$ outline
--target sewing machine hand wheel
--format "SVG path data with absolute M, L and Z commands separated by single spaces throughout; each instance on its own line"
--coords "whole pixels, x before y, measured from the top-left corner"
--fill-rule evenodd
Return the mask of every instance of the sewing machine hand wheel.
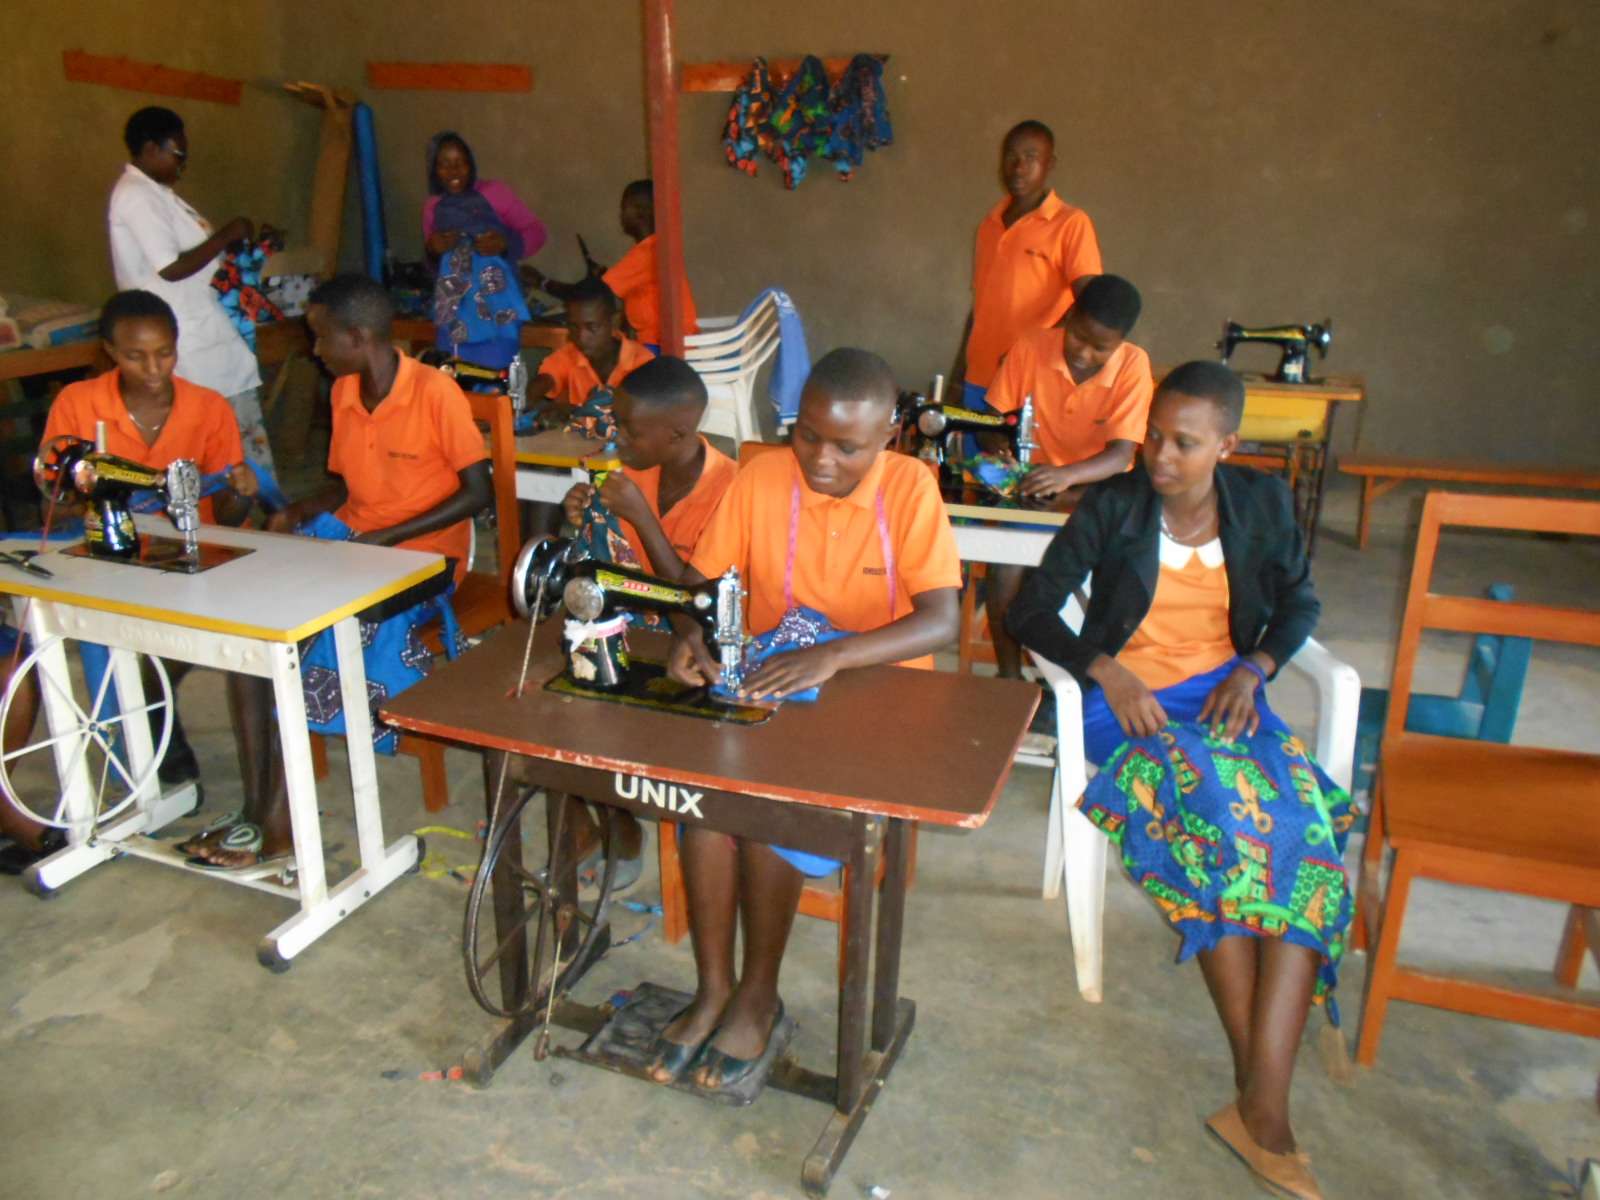
M 520 788 L 509 809 L 490 832 L 466 905 L 462 950 L 469 990 L 479 1005 L 494 1016 L 508 1019 L 548 1011 L 552 986 L 559 997 L 609 939 L 608 916 L 617 859 L 616 810 L 604 805 L 590 809 L 599 822 L 600 852 L 596 887 L 584 889 L 579 879 L 569 822 L 584 811 L 576 800 L 557 794 L 546 796 L 548 849 L 544 869 L 531 870 L 522 863 L 522 819 L 530 800 L 546 793 Z M 509 981 L 518 1002 L 509 1006 L 501 1001 L 502 986 Z M 502 869 L 510 876 L 495 887 L 492 878 Z M 567 937 L 558 936 L 557 924 L 567 925 Z M 507 848 L 514 845 L 517 852 L 506 858 Z
M 36 737 L 30 729 L 22 746 L 5 745 L 0 755 L 0 793 L 23 815 L 56 829 L 78 829 L 83 836 L 121 814 L 149 786 L 166 751 L 172 731 L 173 695 L 168 674 L 159 658 L 146 658 L 160 694 L 126 712 L 121 711 L 115 689 L 116 668 L 109 664 L 98 684 L 80 694 L 70 671 L 64 680 L 43 665 L 47 657 L 60 656 L 67 639 L 57 635 L 43 641 L 17 666 L 0 701 L 0 729 L 9 724 L 13 707 L 33 703 L 31 689 L 36 686 L 44 709 L 56 712 L 51 731 Z M 153 751 L 143 769 L 135 772 L 128 750 L 127 722 L 135 718 L 149 722 Z M 48 791 L 34 777 L 33 764 L 44 765 L 44 757 L 54 757 L 59 793 L 52 802 L 44 798 Z M 80 768 L 87 762 L 90 766 L 90 788 L 86 804 L 72 795 Z M 142 664 L 136 655 L 133 667 L 136 678 Z
M 572 541 L 546 536 L 530 540 L 521 549 L 511 572 L 510 586 L 513 608 L 520 617 L 530 619 L 536 624 L 552 615 L 560 605 L 574 554 L 580 554 Z

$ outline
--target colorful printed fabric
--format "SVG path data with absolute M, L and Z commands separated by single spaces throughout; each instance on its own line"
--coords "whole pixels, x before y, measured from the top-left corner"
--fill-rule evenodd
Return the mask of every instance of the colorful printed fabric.
M 738 674 L 740 684 L 772 657 L 826 643 L 852 634 L 834 627 L 825 615 L 804 605 L 796 605 L 785 612 L 773 629 L 747 640 L 745 651 Z M 818 699 L 821 685 L 788 694 L 784 701 L 812 702 Z M 712 689 L 713 694 L 732 699 L 732 695 L 719 684 Z
M 441 616 L 445 624 L 444 642 L 453 659 L 461 649 L 459 629 L 446 596 L 437 596 L 380 622 L 361 620 L 359 625 L 371 720 L 374 751 L 392 755 L 397 749 L 398 731 L 380 721 L 377 714 L 384 703 L 425 679 L 432 669 L 432 653 L 420 639 L 421 626 Z M 319 734 L 345 736 L 346 730 L 336 651 L 331 628 L 320 633 L 301 645 L 302 681 L 309 730 Z M 327 512 L 298 527 L 297 534 L 331 540 L 352 540 L 356 535 L 353 529 Z
M 960 465 L 963 480 L 968 484 L 991 492 L 1005 499 L 1016 497 L 1021 480 L 1028 474 L 1029 468 L 1023 466 L 1010 457 L 985 451 L 963 461 Z
M 259 241 L 247 241 L 237 248 L 227 250 L 220 265 L 210 281 L 227 316 L 252 350 L 256 349 L 256 324 L 284 319 L 284 314 L 262 290 L 262 269 L 268 255 L 282 249 L 281 241 L 273 236 Z
M 726 119 L 723 146 L 729 165 L 754 177 L 758 170 L 758 156 L 764 153 L 771 162 L 779 159 L 777 138 L 772 126 L 772 114 L 776 98 L 766 59 L 757 57 L 750 72 L 735 94 Z
M 774 103 L 771 124 L 779 152 L 777 162 L 784 172 L 786 186 L 792 190 L 805 178 L 808 159 L 826 156 L 828 148 L 832 118 L 829 83 L 824 65 L 818 57 L 807 55 L 792 77 L 779 92 Z
M 577 434 L 587 438 L 604 441 L 609 447 L 615 440 L 615 419 L 613 413 L 613 392 L 608 386 L 601 386 L 594 389 L 583 403 L 574 408 L 565 427 L 566 432 Z
M 464 235 L 440 260 L 434 291 L 433 312 L 438 348 L 476 364 L 497 369 L 505 367 L 518 350 L 521 325 L 530 319 L 513 264 L 520 245 L 516 236 L 501 222 L 487 199 L 476 191 L 441 197 L 435 216 L 435 231 L 457 231 Z M 474 250 L 472 238 L 489 231 L 500 232 L 509 243 L 505 255 L 485 256 Z
M 1331 997 L 1352 914 L 1353 896 L 1341 861 L 1353 819 L 1352 799 L 1321 770 L 1303 742 L 1274 719 L 1252 736 L 1229 742 L 1192 720 L 1173 720 L 1158 735 L 1125 741 L 1102 766 L 1078 806 L 1121 850 L 1124 866 L 1181 935 L 1180 962 L 1230 936 L 1280 937 L 1316 951 L 1323 959 L 1315 992 L 1336 1025 L 1339 1018 Z
M 892 143 L 893 134 L 882 86 L 883 63 L 871 55 L 859 54 L 854 57 L 832 92 L 830 101 L 832 110 L 825 156 L 832 161 L 841 181 L 849 181 L 856 167 L 861 165 L 866 150 L 874 150 Z
M 591 473 L 592 490 L 578 530 L 578 540 L 587 552 L 588 557 L 597 561 L 638 568 L 642 567 L 637 554 L 623 532 L 620 521 L 600 500 L 600 487 L 607 473 Z M 615 448 L 609 444 L 599 457 L 615 457 Z

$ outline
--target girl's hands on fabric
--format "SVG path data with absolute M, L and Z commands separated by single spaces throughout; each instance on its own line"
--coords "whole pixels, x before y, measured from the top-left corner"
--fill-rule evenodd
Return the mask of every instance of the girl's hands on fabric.
M 504 253 L 508 245 L 507 240 L 503 234 L 494 230 L 489 230 L 477 236 L 474 240 L 475 249 L 481 254 L 488 256 L 496 256 Z
M 240 216 L 232 219 L 222 229 L 225 244 L 230 246 L 236 243 L 251 240 L 254 236 L 254 226 L 250 219 Z
M 426 250 L 435 257 L 441 256 L 453 247 L 461 235 L 456 231 L 436 231 L 426 239 Z
M 1200 724 L 1215 727 L 1220 726 L 1224 737 L 1232 741 L 1242 734 L 1253 735 L 1260 726 L 1260 716 L 1255 704 L 1255 695 L 1260 682 L 1258 676 L 1243 666 L 1237 666 L 1209 694 L 1197 718 Z
M 1032 469 L 1021 481 L 1019 487 L 1023 495 L 1030 496 L 1048 497 L 1057 495 L 1071 486 L 1071 476 L 1068 468 L 1056 466 L 1040 466 Z
M 1108 656 L 1102 655 L 1089 669 L 1090 676 L 1101 685 L 1107 703 L 1125 734 L 1131 737 L 1148 737 L 1157 733 L 1168 724 L 1168 716 L 1152 691 L 1132 672 Z
M 584 511 L 587 507 L 593 492 L 592 486 L 584 482 L 574 483 L 567 493 L 562 502 L 563 511 L 566 522 L 573 527 L 582 528 L 584 519 Z
M 720 668 L 710 653 L 699 630 L 695 629 L 693 633 L 687 635 L 677 634 L 673 637 L 669 650 L 667 668 L 669 677 L 680 683 L 694 687 L 711 685 L 718 679 Z
M 264 528 L 269 532 L 291 533 L 300 522 L 298 505 L 291 504 L 285 508 L 269 515 Z
M 646 523 L 651 516 L 648 504 L 639 488 L 620 471 L 611 471 L 600 488 L 600 499 L 607 509 L 620 518 L 636 526 Z
M 775 655 L 768 659 L 755 673 L 745 680 L 741 694 L 752 698 L 781 700 L 792 694 L 821 685 L 838 672 L 839 666 L 834 642 Z
M 253 497 L 258 493 L 259 487 L 257 477 L 247 464 L 241 463 L 235 465 L 229 469 L 228 478 L 228 487 L 237 494 L 244 497 Z

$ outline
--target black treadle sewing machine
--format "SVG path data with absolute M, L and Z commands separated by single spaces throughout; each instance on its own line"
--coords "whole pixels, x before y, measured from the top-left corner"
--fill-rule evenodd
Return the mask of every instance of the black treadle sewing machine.
M 967 457 L 958 449 L 953 455 L 949 445 L 951 437 L 967 434 L 997 434 L 1007 438 L 1012 456 L 1024 467 L 1030 466 L 1037 448 L 1033 399 L 1028 395 L 1019 411 L 1004 414 L 978 411 L 943 402 L 944 381 L 942 376 L 935 376 L 931 399 L 922 393 L 902 392 L 897 399 L 896 414 L 900 448 L 936 466 L 942 485 L 958 485 L 961 481 L 960 463 Z
M 1315 349 L 1321 358 L 1325 358 L 1331 344 L 1333 325 L 1330 317 L 1315 325 L 1289 324 L 1258 327 L 1245 327 L 1231 320 L 1225 321 L 1222 338 L 1216 343 L 1223 362 L 1227 362 L 1236 346 L 1246 343 L 1262 343 L 1276 345 L 1281 349 L 1281 358 L 1276 372 L 1268 378 L 1274 382 L 1301 384 L 1309 381 L 1308 368 L 1310 350 Z
M 165 468 L 155 468 L 101 451 L 89 440 L 64 435 L 53 439 L 34 460 L 33 479 L 46 495 L 57 495 L 69 487 L 86 501 L 83 543 L 65 553 L 131 563 L 191 575 L 252 552 L 247 548 L 199 542 L 199 507 L 206 484 L 193 460 L 177 459 Z M 137 501 L 150 496 L 165 508 L 181 539 L 138 534 L 132 517 Z
M 432 365 L 453 378 L 467 390 L 504 394 L 510 399 L 513 419 L 520 417 L 526 407 L 528 387 L 530 376 L 528 367 L 519 353 L 506 368 L 500 369 L 486 367 L 458 358 L 449 357 L 439 358 Z
M 525 543 L 512 570 L 511 597 L 516 613 L 537 623 L 564 607 L 568 615 L 563 637 L 567 668 L 544 686 L 551 691 L 754 725 L 770 717 L 772 705 L 718 700 L 705 687 L 689 688 L 669 678 L 662 663 L 630 657 L 626 644 L 627 613 L 687 616 L 699 625 L 720 664 L 718 686 L 731 692 L 739 686 L 745 653 L 744 589 L 736 568 L 714 581 L 691 586 L 670 582 L 636 568 L 595 560 L 576 541 L 542 536 Z

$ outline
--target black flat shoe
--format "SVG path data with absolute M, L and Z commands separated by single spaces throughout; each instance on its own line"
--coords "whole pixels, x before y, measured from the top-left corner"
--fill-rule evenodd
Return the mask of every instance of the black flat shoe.
M 699 1058 L 707 1043 L 715 1033 L 715 1027 L 710 1035 L 695 1043 L 681 1043 L 666 1038 L 664 1034 L 658 1035 L 652 1048 L 653 1056 L 647 1069 L 653 1081 L 668 1083 L 676 1082 L 688 1067 Z M 656 1072 L 663 1069 L 669 1073 L 669 1079 L 657 1080 Z M 685 1012 L 687 1008 L 674 1015 L 674 1021 Z
M 781 997 L 768 1032 L 767 1042 L 756 1056 L 746 1059 L 733 1057 L 707 1044 L 696 1068 L 696 1082 L 708 1091 L 730 1090 L 756 1073 L 759 1068 L 770 1065 L 770 1053 L 776 1033 L 784 1019 L 785 1011 Z M 702 1076 L 709 1076 L 709 1081 L 702 1081 Z

